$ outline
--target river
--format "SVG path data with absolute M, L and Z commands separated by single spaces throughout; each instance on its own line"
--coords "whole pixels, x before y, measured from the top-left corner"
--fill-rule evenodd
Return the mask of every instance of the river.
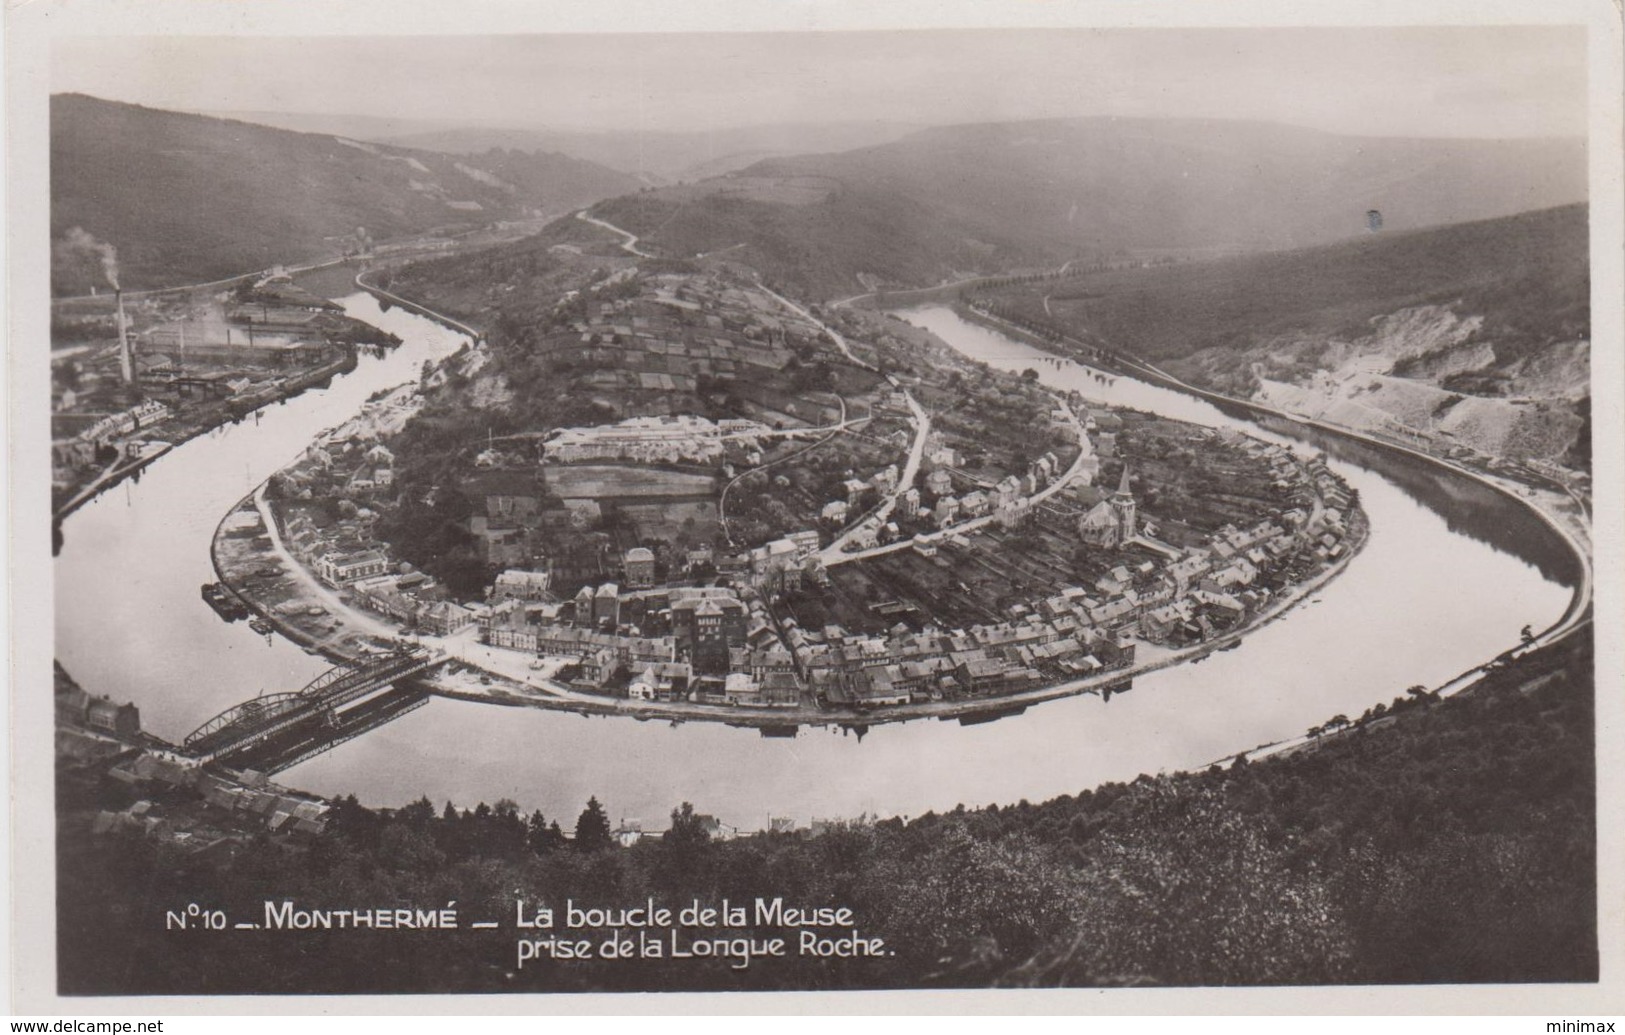
M 590 795 L 597 796 L 614 820 L 639 818 L 652 830 L 683 800 L 745 830 L 765 827 L 770 817 L 912 816 L 934 809 L 1040 800 L 1148 772 L 1186 768 L 1300 733 L 1340 712 L 1352 717 L 1416 684 L 1437 685 L 1517 642 L 1521 626 L 1555 622 L 1569 601 L 1570 566 L 1551 533 L 1516 504 L 1471 482 L 1386 453 L 1332 441 L 1316 443 L 1331 450 L 1333 467 L 1358 490 L 1373 525 L 1370 542 L 1345 573 L 1288 616 L 1251 634 L 1238 649 L 1137 679 L 1133 689 L 1106 702 L 1089 695 L 1037 705 L 1021 715 L 975 726 L 929 720 L 877 727 L 865 736 L 817 728 L 785 740 L 709 723 L 667 724 L 441 700 L 277 776 L 283 784 L 329 795 L 353 793 L 370 805 L 400 805 L 421 795 L 466 806 L 507 797 L 569 825 Z M 461 336 L 398 308 L 384 313 L 370 295 L 341 299 L 349 314 L 401 336 L 403 347 L 382 358 L 363 358 L 353 374 L 185 444 L 143 474 L 83 507 L 68 519 L 56 564 L 56 656 L 87 691 L 138 703 L 145 728 L 172 740 L 260 690 L 298 689 L 326 665 L 286 641 L 221 621 L 199 597 L 199 585 L 213 579 L 208 544 L 219 518 L 253 486 L 296 456 L 316 433 L 349 417 L 373 391 L 414 379 L 424 362 L 458 348 Z M 1036 369 L 1045 384 L 1184 420 L 1274 434 L 1190 397 L 1122 377 L 1105 387 L 1084 370 L 962 320 L 945 306 L 926 306 L 901 315 L 1001 370 Z

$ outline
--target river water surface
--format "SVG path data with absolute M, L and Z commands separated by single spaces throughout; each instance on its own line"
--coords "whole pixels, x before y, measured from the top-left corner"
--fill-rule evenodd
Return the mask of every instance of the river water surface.
M 325 794 L 355 793 L 369 805 L 398 805 L 423 795 L 464 806 L 506 797 L 569 824 L 591 794 L 616 818 L 639 818 L 653 830 L 683 800 L 746 830 L 766 826 L 768 819 L 920 814 L 928 810 L 1042 799 L 1149 772 L 1192 767 L 1301 732 L 1340 712 L 1353 716 L 1417 683 L 1437 685 L 1516 643 L 1521 626 L 1555 622 L 1569 600 L 1567 563 L 1553 535 L 1516 504 L 1469 481 L 1376 450 L 1325 440 L 1333 468 L 1359 490 L 1372 527 L 1370 543 L 1341 576 L 1287 616 L 1250 634 L 1238 649 L 1136 679 L 1133 689 L 1106 702 L 1089 695 L 1036 705 L 1023 714 L 976 726 L 930 720 L 878 727 L 863 737 L 835 730 L 806 730 L 789 740 L 709 723 L 667 724 L 441 700 L 277 776 L 283 784 Z M 216 524 L 238 499 L 300 452 L 317 433 L 346 419 L 376 390 L 416 378 L 424 360 L 446 355 L 465 340 L 454 332 L 361 294 L 341 300 L 350 314 L 399 335 L 406 344 L 385 358 L 363 358 L 352 375 L 183 445 L 131 483 L 116 488 L 69 517 L 56 567 L 56 656 L 87 691 L 138 703 L 146 729 L 176 741 L 218 712 L 264 690 L 298 689 L 327 666 L 291 643 L 219 619 L 198 594 L 213 577 L 208 546 Z M 945 306 L 928 306 L 899 314 L 974 357 L 1006 370 L 1036 369 L 1045 383 L 1101 401 L 1269 437 L 1296 427 L 1281 422 L 1270 431 L 1187 396 L 1122 377 L 1105 387 L 1086 370 L 962 320 Z

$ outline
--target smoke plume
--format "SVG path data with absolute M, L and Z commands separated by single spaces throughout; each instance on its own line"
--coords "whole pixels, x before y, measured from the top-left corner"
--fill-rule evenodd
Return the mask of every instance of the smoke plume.
M 109 243 L 101 241 L 80 227 L 72 227 L 64 236 L 61 247 L 68 252 L 94 258 L 100 263 L 102 271 L 108 282 L 115 290 L 120 289 L 116 248 Z

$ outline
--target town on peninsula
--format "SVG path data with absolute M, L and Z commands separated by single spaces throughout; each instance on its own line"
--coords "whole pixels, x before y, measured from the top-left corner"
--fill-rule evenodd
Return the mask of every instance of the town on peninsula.
M 499 701 L 794 729 L 801 722 L 869 723 L 922 716 L 975 718 L 1062 694 L 1126 690 L 1134 672 L 1217 650 L 1332 575 L 1364 539 L 1357 496 L 1311 452 L 1106 406 L 973 363 L 899 318 L 856 309 L 807 314 L 738 269 L 647 273 L 627 264 L 568 295 L 513 345 L 476 342 L 324 435 L 223 521 L 214 548 L 223 586 L 266 621 L 342 661 L 415 641 L 448 653 L 447 693 Z

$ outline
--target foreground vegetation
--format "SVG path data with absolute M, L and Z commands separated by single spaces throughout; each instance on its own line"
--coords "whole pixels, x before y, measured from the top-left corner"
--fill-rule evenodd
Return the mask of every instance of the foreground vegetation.
M 1276 758 L 1103 786 L 1076 796 L 835 829 L 814 836 L 763 834 L 717 843 L 687 807 L 674 811 L 671 832 L 624 848 L 613 846 L 603 808 L 591 802 L 568 839 L 557 823 L 507 802 L 465 810 L 422 802 L 388 813 L 345 802 L 327 831 L 301 848 L 269 841 L 234 855 L 181 853 L 145 840 L 92 839 L 84 815 L 119 791 L 62 780 L 58 947 L 64 994 L 559 990 L 1580 981 L 1596 980 L 1595 786 L 1590 635 L 1506 666 L 1470 693 L 1442 702 L 1417 689 L 1352 721 L 1336 716 L 1310 746 Z M 855 960 L 790 956 L 732 970 L 725 960 L 570 961 L 514 966 L 514 901 L 607 905 L 747 901 L 760 895 L 812 906 L 850 906 L 864 936 L 883 936 L 896 955 Z M 501 917 L 501 931 L 388 930 L 165 932 L 164 913 L 192 901 L 258 920 L 268 899 L 315 907 L 440 907 L 453 899 L 464 918 Z

